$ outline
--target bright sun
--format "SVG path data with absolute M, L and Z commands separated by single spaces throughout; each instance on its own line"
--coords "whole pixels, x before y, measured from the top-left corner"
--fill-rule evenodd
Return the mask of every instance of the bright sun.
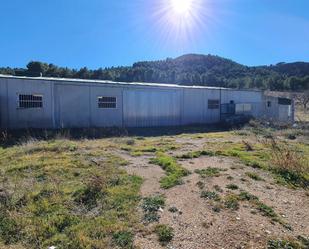
M 176 14 L 183 15 L 187 14 L 191 11 L 192 7 L 192 0 L 170 0 L 170 3 L 173 10 Z

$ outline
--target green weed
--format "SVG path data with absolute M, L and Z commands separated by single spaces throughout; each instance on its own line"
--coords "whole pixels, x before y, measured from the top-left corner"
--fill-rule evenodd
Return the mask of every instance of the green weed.
M 158 236 L 159 241 L 163 244 L 165 244 L 169 242 L 173 239 L 174 235 L 174 233 L 173 228 L 170 227 L 166 225 L 162 224 L 155 226 L 155 231 Z
M 160 180 L 161 187 L 167 189 L 183 183 L 182 179 L 183 177 L 188 175 L 190 172 L 177 163 L 175 159 L 163 153 L 157 153 L 156 158 L 151 159 L 150 162 L 154 164 L 156 164 L 162 167 L 162 169 L 166 171 L 167 175 Z

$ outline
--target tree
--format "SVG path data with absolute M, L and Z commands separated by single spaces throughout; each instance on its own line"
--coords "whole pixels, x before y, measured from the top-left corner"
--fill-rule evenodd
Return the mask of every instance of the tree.
M 49 68 L 48 64 L 36 61 L 32 61 L 27 64 L 28 73 L 31 75 L 35 76 L 39 76 L 41 73 L 43 77 L 44 76 L 46 72 Z
M 307 110 L 307 106 L 309 103 L 309 90 L 305 91 L 306 92 L 296 94 L 296 97 L 295 97 L 298 102 L 302 105 L 305 110 Z

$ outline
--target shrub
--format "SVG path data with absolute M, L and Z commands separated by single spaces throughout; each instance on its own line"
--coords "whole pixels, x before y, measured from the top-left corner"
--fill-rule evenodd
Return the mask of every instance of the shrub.
M 296 186 L 299 186 L 307 188 L 309 185 L 309 164 L 301 153 L 297 151 L 290 146 L 286 144 L 280 143 L 276 140 L 272 139 L 269 143 L 272 150 L 272 155 L 271 159 L 272 167 L 272 171 L 280 177 L 284 181 L 289 184 Z
M 258 181 L 262 181 L 263 180 L 257 173 L 251 172 L 246 172 L 246 175 L 252 179 Z
M 239 199 L 243 201 L 251 201 L 258 200 L 258 197 L 255 196 L 245 191 L 242 191 L 239 195 Z
M 268 241 L 267 245 L 267 249 L 304 249 L 307 247 L 301 243 L 297 241 L 293 240 L 284 240 L 278 239 L 276 240 L 272 239 Z
M 225 196 L 224 204 L 226 208 L 234 210 L 238 210 L 239 209 L 239 205 L 238 200 L 239 202 L 239 197 L 233 194 L 232 194 Z
M 169 242 L 173 239 L 174 235 L 174 233 L 173 228 L 170 227 L 166 225 L 162 224 L 155 226 L 155 231 L 158 236 L 160 242 L 164 244 Z
M 257 209 L 265 216 L 266 216 L 273 218 L 277 218 L 278 216 L 272 208 L 261 202 L 257 202 Z
M 213 167 L 209 167 L 205 169 L 198 169 L 194 171 L 194 172 L 198 174 L 202 177 L 204 178 L 207 177 L 216 177 L 220 176 L 220 172 L 223 171 L 222 169 Z
M 128 139 L 126 142 L 127 145 L 134 145 L 135 144 L 135 140 L 133 139 Z
M 254 150 L 252 145 L 247 141 L 242 141 L 245 147 L 245 150 L 248 151 L 253 151 Z
M 161 207 L 162 209 L 165 205 L 165 198 L 162 196 L 156 196 L 152 197 L 148 197 L 144 198 L 143 202 L 141 206 L 144 212 L 144 221 L 148 223 L 155 222 L 159 221 L 160 217 L 158 214 L 158 211 Z
M 113 240 L 116 245 L 122 248 L 126 248 L 129 249 L 133 248 L 133 234 L 131 232 L 127 231 L 121 231 L 113 234 Z
M 239 187 L 235 184 L 229 184 L 225 187 L 231 190 L 237 190 Z
M 159 209 L 164 207 L 165 205 L 165 199 L 162 195 L 158 196 L 148 197 L 144 198 L 142 205 L 142 209 L 146 212 L 155 212 L 159 210 Z
M 0 235 L 2 242 L 3 240 L 5 244 L 11 244 L 16 243 L 19 239 L 19 229 L 17 224 L 15 220 L 11 218 L 7 212 L 5 210 L 1 209 L 0 212 Z
M 106 189 L 108 184 L 104 178 L 100 176 L 93 176 L 90 180 L 86 185 L 85 187 L 75 192 L 74 197 L 75 202 L 77 202 L 86 206 L 90 209 L 95 207 L 97 204 L 97 200 L 103 197 L 105 194 Z
M 178 157 L 178 158 L 185 159 L 189 159 L 198 158 L 202 156 L 215 156 L 215 153 L 211 151 L 207 151 L 203 150 L 201 151 L 189 152 Z
M 196 185 L 201 189 L 204 189 L 205 185 L 206 184 L 200 181 L 198 181 Z
M 179 210 L 175 207 L 170 207 L 168 210 L 169 212 L 174 213 L 178 212 Z
M 205 198 L 211 200 L 219 201 L 220 200 L 220 196 L 215 192 L 207 191 L 202 191 L 200 196 L 202 197 L 200 198 Z

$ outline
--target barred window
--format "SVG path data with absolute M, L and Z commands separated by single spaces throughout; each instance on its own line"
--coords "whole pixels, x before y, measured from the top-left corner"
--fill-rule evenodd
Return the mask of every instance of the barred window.
M 19 94 L 18 100 L 18 104 L 19 108 L 29 109 L 32 108 L 43 108 L 43 97 L 42 95 L 26 94 Z
M 219 104 L 220 106 L 219 101 L 219 100 L 208 100 L 208 109 L 219 109 Z
M 98 97 L 98 108 L 111 109 L 113 109 L 117 107 L 117 101 L 116 97 L 104 97 L 100 96 L 102 97 Z

